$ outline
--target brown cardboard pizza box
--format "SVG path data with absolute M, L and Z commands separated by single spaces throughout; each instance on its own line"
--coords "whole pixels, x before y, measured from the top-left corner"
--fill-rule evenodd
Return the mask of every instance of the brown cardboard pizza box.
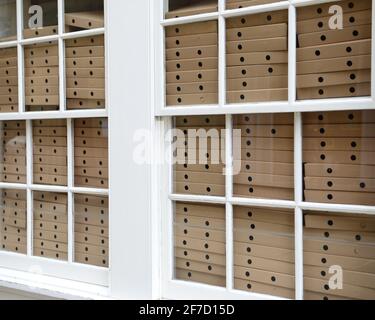
M 375 232 L 375 221 L 373 218 L 369 217 L 340 216 L 336 215 L 321 215 L 312 214 L 308 215 L 305 215 L 305 228 L 317 228 L 319 229 L 324 228 L 328 230 L 333 230 L 356 231 Z
M 56 137 L 42 136 L 38 136 L 33 139 L 33 143 L 36 147 L 39 146 L 48 146 L 65 147 L 67 144 L 67 138 L 65 137 Z
M 227 84 L 227 90 L 230 91 L 248 90 L 265 89 L 288 88 L 288 81 L 287 76 L 271 76 L 269 77 L 258 77 L 242 79 L 228 79 Z
M 55 156 L 67 156 L 67 151 L 66 147 L 47 146 L 38 146 L 33 149 L 34 151 L 34 155 L 49 155 L 53 154 Z
M 225 248 L 225 243 L 204 240 L 200 240 L 186 237 L 175 237 L 174 242 L 175 240 L 175 246 L 179 248 L 184 249 L 198 250 L 203 251 L 209 253 L 224 254 L 226 249 Z
M 226 265 L 226 259 L 224 254 L 219 254 L 207 253 L 202 251 L 192 250 L 187 250 L 178 248 L 174 248 L 174 252 L 176 257 L 185 259 L 189 259 L 190 261 L 194 261 L 210 263 L 217 265 L 224 266 Z
M 177 182 L 176 184 L 175 182 L 175 191 L 176 193 L 187 194 L 208 195 L 213 196 L 224 196 L 225 192 L 225 186 L 223 185 L 208 184 L 188 183 Z
M 329 87 L 339 85 L 352 85 L 356 89 L 357 85 L 361 83 L 371 83 L 371 70 L 360 70 L 356 71 L 346 71 L 334 72 L 318 74 L 297 75 L 297 89 L 306 88 L 312 88 L 319 87 L 319 89 L 324 91 L 318 91 L 319 95 L 324 97 L 324 93 L 326 89 L 326 86 L 328 86 L 328 92 L 333 90 Z M 349 87 L 349 91 L 354 90 Z M 300 93 L 305 91 L 300 90 Z M 330 94 L 334 94 L 332 91 Z M 334 90 L 338 90 L 337 88 Z M 351 94 L 354 92 L 350 92 Z
M 368 152 L 332 151 L 317 152 L 315 151 L 304 151 L 303 154 L 304 161 L 308 162 L 317 163 L 340 164 L 374 165 L 375 161 L 373 152 Z
M 39 201 L 47 202 L 52 203 L 52 204 L 57 203 L 65 205 L 67 204 L 67 196 L 65 193 L 61 193 L 43 192 L 34 192 L 33 194 L 34 200 Z
M 261 13 L 246 16 L 242 16 L 230 18 L 227 19 L 226 24 L 227 28 L 235 28 L 255 26 L 260 25 L 277 24 L 288 21 L 288 10 L 281 10 L 279 11 L 272 11 Z
M 67 58 L 65 59 L 65 63 L 67 68 L 104 68 L 105 64 L 105 62 L 104 57 L 92 57 L 86 58 L 88 57 L 79 58 L 73 57 L 75 58 Z
M 225 231 L 225 220 L 223 219 L 219 219 L 215 218 L 205 217 L 186 215 L 176 213 L 174 219 L 175 223 L 182 225 L 190 226 L 191 227 L 204 228 L 208 231 L 214 229 L 214 230 L 218 230 Z
M 42 57 L 30 58 L 26 58 L 24 63 L 26 68 L 36 68 L 41 67 L 58 66 L 59 61 L 58 56 L 53 56 L 51 57 Z
M 218 71 L 215 69 L 211 69 L 209 70 L 200 70 L 186 71 L 168 72 L 166 76 L 167 80 L 166 78 L 168 84 L 173 83 L 182 83 L 201 82 L 214 81 L 218 81 Z
M 331 230 L 327 231 L 327 229 L 318 229 L 304 228 L 304 235 L 308 237 L 320 240 L 333 239 L 340 241 L 348 241 L 359 244 L 364 243 L 375 243 L 375 233 L 360 231 L 351 231 L 335 230 Z
M 108 257 L 101 257 L 93 255 L 89 255 L 84 253 L 75 253 L 75 262 L 77 263 L 94 265 L 97 266 L 107 268 L 109 265 Z
M 322 293 L 327 293 L 344 297 L 366 300 L 373 300 L 375 297 L 375 289 L 366 288 L 348 284 L 344 284 L 342 289 L 330 289 L 328 281 L 310 278 L 304 277 L 304 286 L 307 291 L 316 291 Z
M 218 31 L 218 25 L 217 21 L 206 21 L 204 22 L 200 22 L 180 25 L 167 27 L 166 26 L 165 31 L 166 37 L 172 37 L 189 35 L 202 34 L 213 33 L 217 33 Z
M 30 87 L 29 88 L 34 86 L 37 87 L 42 87 L 47 85 L 50 86 L 58 86 L 59 84 L 59 80 L 57 76 L 37 76 L 33 77 L 31 76 L 26 78 L 25 79 L 25 83 L 26 87 Z
M 371 206 L 375 205 L 375 201 L 374 194 L 372 193 L 354 192 L 332 191 L 305 190 L 305 197 L 307 202 L 333 203 L 340 204 L 366 205 Z
M 25 229 L 27 225 L 26 220 L 24 219 L 19 218 L 15 217 L 11 217 L 3 216 L 3 223 L 8 226 L 20 228 Z
M 98 158 L 102 158 L 108 156 L 108 149 L 106 148 L 94 148 L 86 147 L 88 148 L 82 147 L 75 147 L 74 149 L 75 155 L 79 157 Z
M 348 284 L 368 288 L 375 289 L 375 273 L 365 273 L 350 271 L 343 270 L 344 285 Z M 330 272 L 328 267 L 321 268 L 313 266 L 304 265 L 304 276 L 310 278 L 325 280 L 327 280 L 335 274 Z
M 287 23 L 282 23 L 278 24 L 266 25 L 247 27 L 227 29 L 226 34 L 227 41 L 242 40 L 248 40 L 261 39 L 270 38 L 283 37 L 287 36 L 288 31 L 288 27 Z
M 90 11 L 88 12 L 79 12 L 65 13 L 65 24 L 68 26 L 76 27 L 86 29 L 100 28 L 104 27 L 104 18 L 103 11 Z
M 92 46 L 74 47 L 70 47 L 66 48 L 65 53 L 65 57 L 68 58 L 72 58 L 79 57 L 77 58 L 88 57 L 104 57 L 105 55 L 105 51 L 104 46 L 99 45 L 97 46 Z
M 93 68 L 95 67 L 85 68 L 77 68 L 73 67 L 75 68 L 66 68 L 66 75 L 67 79 L 70 78 L 87 78 L 100 79 L 105 77 L 105 68 L 103 67 Z
M 360 56 L 347 57 L 329 58 L 331 59 L 314 60 L 297 62 L 297 74 L 315 74 L 318 69 L 320 73 L 321 72 L 332 72 L 343 71 L 362 70 L 371 69 L 371 55 L 358 55 Z
M 201 34 L 195 34 L 182 36 L 168 37 L 165 40 L 166 49 L 185 47 L 192 47 L 197 46 L 195 47 L 204 46 L 217 45 L 218 41 L 218 35 L 215 33 L 203 33 Z
M 304 136 L 307 137 L 351 137 L 374 138 L 375 134 L 374 124 L 327 124 L 321 125 L 317 124 L 315 125 L 304 125 L 303 132 Z
M 250 150 L 242 149 L 241 154 L 234 154 L 235 161 L 236 160 L 249 161 L 270 161 L 274 162 L 293 163 L 294 161 L 294 152 L 292 151 L 265 150 L 260 150 L 254 149 Z
M 269 285 L 260 283 L 253 281 L 249 281 L 236 278 L 234 280 L 234 285 L 235 289 L 252 292 L 253 293 L 263 294 L 270 295 L 276 297 L 280 297 L 288 299 L 294 299 L 295 297 L 295 293 L 294 289 L 285 288 L 272 285 Z
M 293 226 L 294 224 L 294 211 L 287 209 L 274 209 L 262 208 L 239 206 L 235 206 L 233 210 L 234 210 L 234 217 L 236 218 L 243 219 L 251 221 L 255 221 L 273 223 L 284 225 Z
M 249 281 L 253 281 L 279 287 L 291 289 L 295 289 L 295 278 L 294 276 L 277 272 L 273 272 L 250 268 L 235 266 L 234 269 L 234 277 L 237 279 L 241 279 Z
M 243 255 L 250 255 L 256 257 L 281 261 L 285 262 L 294 263 L 294 250 L 271 247 L 262 246 L 258 245 L 235 242 L 234 247 L 234 254 Z
M 36 210 L 36 212 L 45 212 L 55 214 L 61 214 L 66 215 L 67 213 L 67 204 L 65 203 L 56 203 L 44 201 L 39 201 L 35 199 L 34 200 L 34 210 Z
M 67 89 L 68 88 L 78 88 L 85 89 L 89 88 L 96 89 L 104 88 L 105 84 L 105 79 L 103 78 L 95 78 L 97 79 L 89 78 L 68 78 L 66 82 Z
M 17 86 L 18 84 L 18 77 L 14 76 L 10 76 L 8 77 L 0 77 L 0 86 Z
M 211 275 L 206 273 L 194 272 L 178 269 L 176 269 L 175 274 L 176 279 L 178 280 L 191 281 L 210 285 L 223 287 L 227 284 L 226 283 L 225 277 L 215 275 Z
M 75 231 L 74 238 L 76 243 L 89 244 L 99 246 L 104 246 L 108 247 L 109 241 L 110 240 L 106 237 L 96 236 L 82 233 L 76 232 Z
M 108 168 L 108 157 L 98 158 L 97 158 L 76 157 L 75 156 L 75 161 L 74 163 L 75 167 L 94 168 Z
M 255 269 L 263 270 L 273 272 L 278 272 L 283 274 L 294 275 L 295 271 L 295 267 L 294 263 L 279 261 L 271 259 L 267 259 L 256 257 L 249 255 L 234 255 L 234 266 L 240 266 L 248 268 Z
M 33 255 L 36 256 L 44 258 L 53 259 L 64 261 L 67 261 L 68 259 L 68 254 L 65 252 L 60 252 L 53 250 L 47 250 L 42 248 L 34 247 L 33 250 Z
M 3 164 L 11 164 L 18 163 L 18 165 L 23 166 L 27 165 L 26 164 L 26 160 L 24 156 L 12 156 L 4 155 L 3 158 Z
M 241 167 L 241 172 L 249 174 L 253 173 L 266 174 L 282 175 L 293 176 L 294 172 L 294 167 L 292 163 L 271 162 L 261 161 L 257 161 L 235 160 L 234 163 L 235 167 L 237 166 Z
M 10 234 L 2 232 L 1 235 L 0 240 L 0 244 L 4 243 L 8 243 L 17 244 L 25 246 L 27 242 L 27 241 L 26 237 L 23 237 L 19 235 L 15 234 Z
M 267 150 L 290 151 L 294 150 L 294 142 L 293 138 L 272 138 L 252 137 L 248 137 L 246 136 L 241 139 L 241 145 L 242 149 L 253 150 L 251 149 L 259 150 L 263 150 L 261 149 Z M 237 129 L 237 127 L 234 128 Z
M 252 77 L 259 77 L 284 75 L 288 75 L 288 64 L 267 64 L 265 65 L 261 65 L 241 66 L 229 67 L 225 70 L 227 70 L 227 79 L 245 78 Z
M 266 233 L 266 234 L 270 233 L 269 238 L 270 243 L 277 242 L 277 240 L 273 241 L 272 238 L 272 233 L 275 233 L 285 235 L 293 235 L 294 231 L 294 226 L 284 225 L 272 223 L 255 221 L 251 221 L 247 219 L 241 219 L 235 218 L 233 222 L 235 230 L 242 230 L 250 232 L 255 231 L 253 232 Z
M 0 51 L 0 57 L 3 58 L 17 56 L 17 48 L 15 47 L 10 47 L 6 48 L 2 48 Z
M 212 126 L 215 127 L 215 126 L 224 127 L 225 123 L 225 117 L 223 116 L 209 115 L 205 116 L 180 116 L 175 118 L 175 126 L 178 127 L 188 127 L 186 128 L 196 127 L 198 128 L 203 126 L 206 127 Z
M 57 212 L 57 213 L 49 211 L 43 209 L 39 209 L 37 202 L 34 202 L 34 216 L 40 220 L 61 223 L 68 223 L 68 221 L 67 212 Z
M 269 231 L 268 229 L 255 231 L 250 231 L 240 227 L 240 229 L 236 224 L 235 228 L 234 237 L 234 241 L 252 244 L 256 244 L 265 246 L 269 246 L 288 249 L 294 249 L 294 238 L 288 235 L 292 234 L 291 233 L 279 235 L 280 234 L 272 233 L 275 231 L 271 230 Z
M 309 47 L 297 48 L 297 61 L 306 61 L 326 59 L 341 57 L 348 57 L 360 55 L 366 55 L 371 54 L 371 39 L 363 39 L 365 40 L 360 40 L 344 42 L 313 46 Z
M 331 20 L 332 15 L 300 21 L 297 22 L 297 33 L 300 34 L 318 32 L 330 30 L 329 24 L 330 18 Z M 347 28 L 352 26 L 365 25 L 371 24 L 371 10 L 367 9 L 368 10 L 357 11 L 350 14 L 343 14 L 343 27 Z
M 310 150 L 323 151 L 327 150 L 334 151 L 348 151 L 350 150 L 360 152 L 375 152 L 375 138 L 321 138 L 323 139 L 315 138 L 305 138 L 303 142 L 304 146 L 304 150 Z
M 375 266 L 375 260 L 371 259 L 356 258 L 352 257 L 342 256 L 337 256 L 318 253 L 306 252 L 305 250 L 304 255 L 304 264 L 308 265 L 320 267 L 326 267 L 326 266 L 330 267 L 336 265 L 341 266 L 345 270 L 361 272 L 368 273 L 373 273 Z
M 66 103 L 67 107 L 67 109 L 71 110 L 72 109 L 104 109 L 106 105 L 105 100 L 101 100 L 83 99 L 67 99 Z
M 208 173 L 196 172 L 192 172 L 176 171 L 175 174 L 174 178 L 176 182 L 189 183 L 207 184 L 212 184 L 221 185 L 225 186 L 225 176 L 220 173 Z
M 188 260 L 186 259 L 176 258 L 175 264 L 175 268 L 194 272 L 199 272 L 206 273 L 211 275 L 224 276 L 226 275 L 226 270 L 225 266 L 215 265 L 208 263 L 199 262 L 195 261 Z
M 76 209 L 75 212 L 75 221 L 78 223 L 91 225 L 98 226 L 108 227 L 109 225 L 108 219 L 109 221 L 108 215 L 101 216 L 97 215 L 98 216 L 93 216 L 92 214 L 88 214 L 79 212 L 78 213 Z
M 49 57 L 58 56 L 58 47 L 55 43 L 49 44 L 45 44 L 44 42 L 44 44 L 36 46 L 28 46 L 24 48 L 24 57 L 29 59 L 37 57 Z
M 4 251 L 13 252 L 15 253 L 26 254 L 27 252 L 27 246 L 23 244 L 11 243 L 2 242 L 1 244 L 0 242 L 0 246 L 3 252 Z
M 75 203 L 78 204 L 82 204 L 86 207 L 87 206 L 94 206 L 102 208 L 103 210 L 107 208 L 108 208 L 108 197 L 106 196 L 93 196 L 85 195 L 75 194 Z
M 93 99 L 95 100 L 100 99 L 104 99 L 105 97 L 105 90 L 96 88 L 95 89 L 87 88 L 67 88 L 66 91 L 67 98 L 82 99 Z
M 222 205 L 211 205 L 204 204 L 190 203 L 176 202 L 175 205 L 175 210 L 176 214 L 184 214 L 190 216 L 196 216 L 201 217 L 221 219 L 225 219 L 225 207 Z
M 25 166 L 9 165 L 2 165 L 4 166 L 0 168 L 0 172 L 3 173 L 7 173 L 21 175 L 26 175 L 26 168 Z
M 228 54 L 256 52 L 279 51 L 288 51 L 288 42 L 287 37 L 274 37 L 276 38 L 257 39 L 240 41 L 242 40 L 227 41 L 226 48 L 226 53 Z
M 297 90 L 297 95 L 298 99 L 310 99 L 327 98 L 344 97 L 348 97 L 371 96 L 371 82 L 361 83 L 345 85 L 329 86 L 325 87 L 313 88 L 303 88 Z
M 297 13 L 297 19 L 298 21 L 302 20 L 315 19 L 315 18 L 329 16 L 329 8 L 337 3 L 331 2 L 310 6 L 298 8 Z M 350 0 L 344 0 L 339 2 L 342 8 L 345 16 L 357 11 L 359 11 L 371 9 L 372 5 L 371 0 L 356 1 Z
M 204 1 L 200 1 L 191 3 L 187 3 L 189 4 L 183 6 L 179 6 L 178 8 L 165 13 L 165 17 L 166 19 L 182 17 L 191 15 L 195 15 L 205 13 L 213 12 L 218 10 L 218 4 L 216 0 L 206 0 Z
M 0 68 L 4 68 L 13 66 L 17 66 L 17 56 L 13 56 L 15 57 L 0 58 Z
M 181 60 L 170 60 L 166 62 L 166 72 L 168 73 L 170 72 L 198 70 L 203 70 L 218 69 L 218 58 L 216 57 L 210 57 L 208 58 L 197 58 Z
M 99 35 L 97 36 L 82 37 L 78 38 L 70 39 L 65 40 L 65 44 L 66 48 L 73 47 L 81 47 L 100 46 L 104 46 L 104 37 L 103 35 Z
M 23 30 L 23 34 L 24 38 L 30 38 L 47 36 L 52 35 L 57 35 L 58 33 L 58 26 L 45 26 L 45 27 L 30 29 L 25 29 Z
M 75 137 L 96 138 L 99 138 L 108 137 L 108 129 L 106 128 L 76 128 L 75 127 L 74 132 Z
M 57 95 L 52 95 L 50 96 L 26 96 L 25 99 L 26 101 L 26 105 L 31 106 L 37 106 L 41 105 L 52 106 L 57 106 L 59 103 L 59 96 Z
M 59 243 L 63 243 L 67 244 L 68 242 L 68 237 L 67 233 L 56 232 L 54 231 L 49 231 L 41 230 L 37 228 L 34 228 L 33 233 L 34 240 L 35 239 L 51 241 L 55 241 Z
M 177 164 L 175 165 L 174 166 L 175 170 L 179 171 L 183 171 L 184 170 L 187 172 L 200 172 L 215 173 L 219 173 L 223 175 L 225 175 L 225 168 L 223 164 L 196 164 L 192 165 L 188 164 Z
M 225 231 L 213 230 L 207 230 L 207 228 L 200 228 L 187 226 L 186 224 L 179 224 L 175 223 L 174 228 L 174 234 L 177 236 L 181 237 L 188 236 L 195 239 L 206 240 L 211 240 L 219 242 L 223 242 L 225 243 L 226 236 L 225 235 Z
M 167 49 L 166 52 L 166 60 L 171 60 L 176 62 L 182 60 L 189 59 L 206 58 L 217 57 L 218 55 L 218 46 L 216 45 L 210 45 L 208 46 L 201 46 L 183 47 Z
M 99 178 L 103 180 L 107 180 L 108 178 L 108 170 L 103 170 L 100 168 L 89 168 L 75 167 L 75 176 L 78 177 L 95 178 Z
M 362 192 L 366 192 L 375 193 L 375 179 L 370 179 L 364 178 L 360 179 L 356 178 L 334 178 L 328 177 L 330 178 L 318 177 L 305 177 L 304 181 L 306 189 L 311 190 L 326 190 L 345 191 Z
M 235 176 L 233 180 L 235 184 L 239 184 L 257 186 L 268 186 L 278 188 L 294 188 L 294 176 L 286 176 L 266 174 L 248 174 L 242 173 Z
M 273 52 L 272 50 L 267 52 L 259 52 L 241 53 L 227 54 L 226 57 L 228 67 L 233 66 L 252 65 L 267 64 L 272 63 L 279 64 L 288 63 L 288 52 L 286 51 Z
M 255 90 L 237 91 L 227 91 L 227 97 L 228 103 L 233 103 L 256 102 L 279 101 L 283 101 L 288 99 L 288 88 L 283 89 L 259 89 Z
M 65 223 L 58 223 L 41 220 L 37 219 L 37 217 L 35 217 L 34 222 L 34 227 L 44 231 L 50 231 L 63 233 L 67 233 L 67 224 Z
M 207 93 L 205 94 L 192 94 L 172 95 L 168 95 L 167 98 L 167 105 L 172 106 L 184 105 L 201 104 L 216 104 L 218 100 L 218 94 L 216 93 Z
M 292 189 L 281 188 L 265 187 L 259 187 L 240 185 L 234 185 L 234 194 L 235 196 L 251 198 L 259 198 L 272 199 L 287 200 L 292 201 L 294 198 L 294 190 Z
M 83 233 L 85 234 L 103 237 L 108 237 L 108 228 L 88 225 L 84 224 L 75 223 L 75 232 Z
M 33 170 L 34 170 L 34 174 L 40 174 L 49 175 L 51 176 L 56 175 L 62 177 L 67 176 L 67 168 L 66 166 L 62 166 L 44 165 L 45 164 L 41 165 L 35 164 Z
M 175 95 L 196 94 L 207 94 L 216 93 L 217 95 L 218 89 L 218 82 L 214 81 L 210 81 L 206 82 L 198 83 L 199 82 L 189 83 L 167 84 L 166 89 L 166 94 L 169 95 Z
M 29 77 L 37 77 L 54 76 L 58 76 L 59 68 L 57 67 L 39 67 L 37 68 L 25 68 L 25 76 L 26 78 L 25 80 L 26 82 Z M 1 69 L 0 71 L 0 76 L 1 74 Z
M 87 118 L 83 119 L 75 119 L 74 122 L 74 126 L 77 128 L 107 128 L 108 130 L 108 119 L 104 118 L 93 118 L 85 119 Z
M 293 138 L 294 129 L 293 125 L 279 125 L 267 124 L 263 125 L 260 124 L 256 125 L 236 125 L 235 128 L 242 130 L 242 136 L 251 137 L 256 137 L 277 138 Z
M 47 164 L 45 165 L 51 165 L 55 164 L 58 166 L 65 166 L 67 163 L 67 158 L 65 157 L 46 156 L 38 156 L 36 155 L 32 158 L 34 158 L 34 163 L 41 165 Z
M 0 104 L 8 104 L 17 103 L 17 96 L 15 95 L 0 95 Z
M 101 246 L 97 246 L 86 244 L 75 243 L 75 252 L 79 253 L 83 253 L 85 254 L 99 256 L 108 257 L 108 247 Z
M 108 208 L 101 206 L 101 207 L 89 205 L 85 205 L 78 203 L 76 203 L 75 206 L 75 213 L 78 214 L 87 215 L 91 217 L 99 217 L 104 218 L 108 220 Z M 101 222 L 98 224 L 102 224 Z
M 59 243 L 55 241 L 51 241 L 36 239 L 35 238 L 33 242 L 35 247 L 48 250 L 59 252 L 66 253 L 68 249 L 67 248 L 67 244 L 63 243 Z
M 89 138 L 75 137 L 75 146 L 78 147 L 83 147 L 94 148 L 96 147 L 105 149 L 107 148 L 108 150 L 108 139 L 106 138 Z
M 304 300 L 317 301 L 322 300 L 326 301 L 330 301 L 349 300 L 357 300 L 353 298 L 342 297 L 326 294 L 316 292 L 308 291 L 304 291 Z
M 17 76 L 18 72 L 18 68 L 16 67 L 8 67 L 4 68 L 0 68 L 0 77 L 13 77 Z

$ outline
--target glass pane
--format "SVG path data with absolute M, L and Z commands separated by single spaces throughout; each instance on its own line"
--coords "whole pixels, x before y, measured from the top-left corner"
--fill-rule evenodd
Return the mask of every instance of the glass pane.
M 1 133 L 1 158 L 2 160 L 0 164 L 1 168 L 1 176 L 0 181 L 10 183 L 26 183 L 26 125 L 25 121 L 4 121 L 0 123 Z
M 288 100 L 288 10 L 246 16 L 227 19 L 227 30 L 226 34 L 227 44 L 227 103 L 233 103 L 255 102 L 272 101 L 281 101 Z
M 224 165 L 225 159 L 225 134 L 222 130 L 225 126 L 225 116 L 190 116 L 188 117 L 175 117 L 175 140 L 174 151 L 174 192 L 182 194 L 195 194 L 200 195 L 225 196 L 225 169 Z
M 65 44 L 66 48 L 66 85 L 67 109 L 98 109 L 105 108 L 105 64 L 104 35 L 97 36 L 66 40 Z
M 3 49 L 0 49 L 0 113 L 17 112 L 18 110 L 18 67 L 17 52 L 17 48 L 7 48 Z
M 375 286 L 374 282 L 375 274 L 375 252 L 374 248 L 375 240 L 375 218 L 371 216 L 353 215 L 319 212 L 305 212 L 304 243 L 304 276 L 305 300 L 375 300 Z
M 29 38 L 45 36 L 52 35 L 58 35 L 58 27 L 57 4 L 57 0 L 24 0 L 23 4 L 24 8 L 24 38 Z
M 27 224 L 26 191 L 18 190 L 11 190 L 5 189 L 1 191 L 1 201 L 2 205 L 1 209 L 0 228 L 0 250 L 23 254 L 27 254 Z
M 197 282 L 217 286 L 226 287 L 226 266 L 225 225 L 225 207 L 217 205 L 210 205 L 186 203 L 179 202 L 175 204 L 174 228 L 175 238 L 175 278 L 181 280 Z
M 74 195 L 75 202 L 74 206 L 75 214 L 75 262 L 103 267 L 108 267 L 109 263 L 109 257 L 108 252 L 109 248 L 108 229 L 109 220 L 108 209 L 108 198 L 98 196 Z
M 234 207 L 234 285 L 235 289 L 244 290 L 256 293 L 265 294 L 291 299 L 295 298 L 294 226 L 294 212 L 289 210 L 281 209 L 252 208 L 248 207 Z
M 236 9 L 245 7 L 249 7 L 253 6 L 266 4 L 275 3 L 283 1 L 284 0 L 226 0 L 226 9 Z
M 71 32 L 84 30 L 104 27 L 104 7 L 103 0 L 82 0 L 78 1 L 74 0 L 65 0 L 65 32 Z
M 12 41 L 17 39 L 17 32 L 16 9 L 16 0 L 0 0 L 0 42 L 5 41 Z
M 75 127 L 75 146 L 74 150 L 75 158 L 75 185 L 79 187 L 108 188 L 108 120 L 103 118 L 97 119 L 78 119 L 74 121 Z
M 166 106 L 208 104 L 218 104 L 218 26 L 217 21 L 209 21 L 169 27 L 165 28 L 166 36 L 166 95 Z
M 58 46 L 56 42 L 50 42 L 48 43 L 26 46 L 24 51 L 25 57 L 25 97 L 26 111 L 46 111 L 59 110 L 59 69 Z
M 169 0 L 168 3 L 169 3 L 167 12 L 164 17 L 167 19 L 193 15 L 205 13 L 214 12 L 218 10 L 218 0 Z
M 271 199 L 294 200 L 294 118 L 293 114 L 258 114 L 256 115 L 242 115 L 234 116 L 234 130 L 240 130 L 241 144 L 236 144 L 233 150 L 234 162 L 234 195 L 241 197 L 262 198 Z
M 66 120 L 38 120 L 33 122 L 33 144 L 34 166 L 34 184 L 51 185 L 67 185 L 67 133 Z
M 298 8 L 297 15 L 298 20 L 297 27 L 298 37 L 297 60 L 297 99 L 312 99 L 342 97 L 371 96 L 371 66 L 372 0 L 352 0 L 350 1 L 343 1 Z M 342 9 L 343 13 L 342 18 L 337 10 L 333 16 L 328 10 L 335 5 Z
M 49 258 L 59 260 L 68 260 L 68 241 L 67 237 L 68 231 L 67 198 L 66 194 L 43 192 L 33 192 L 34 201 L 33 205 L 34 209 L 34 256 Z
M 303 133 L 304 138 L 303 145 L 304 154 L 303 158 L 305 170 L 305 201 L 312 202 L 345 204 L 366 205 L 375 205 L 375 111 L 344 111 L 342 112 L 331 112 L 311 113 L 303 115 L 304 126 Z

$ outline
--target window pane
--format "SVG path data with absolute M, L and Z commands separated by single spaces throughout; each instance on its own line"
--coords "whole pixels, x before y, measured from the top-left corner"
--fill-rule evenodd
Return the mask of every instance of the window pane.
M 0 0 L 0 42 L 5 41 L 12 41 L 17 39 L 17 33 L 16 10 L 16 0 Z
M 5 189 L 1 191 L 2 202 L 0 224 L 0 244 L 1 248 L 0 250 L 13 252 L 23 254 L 27 254 L 27 225 L 26 191 L 18 190 L 11 190 Z
M 189 117 L 179 117 L 175 118 L 175 143 L 174 158 L 175 162 L 174 169 L 174 189 L 176 193 L 221 196 L 225 196 L 225 169 L 224 165 L 225 159 L 225 134 L 222 130 L 225 126 L 225 117 L 221 116 L 191 116 Z
M 79 195 L 74 195 L 75 203 L 74 207 L 75 213 L 75 262 L 99 266 L 104 267 L 108 267 L 109 263 L 108 230 L 109 219 L 108 212 L 108 198 L 106 197 Z
M 175 203 L 174 229 L 175 235 L 175 278 L 179 280 L 184 280 L 225 287 L 226 283 L 226 259 L 225 254 L 226 250 L 225 241 L 225 206 L 184 203 Z
M 289 210 L 241 207 L 234 207 L 234 285 L 236 289 L 292 299 L 296 298 L 295 297 L 294 233 L 294 212 Z
M 79 119 L 75 120 L 75 147 L 74 151 L 75 157 L 75 185 L 79 187 L 108 188 L 108 120 L 103 118 L 98 119 Z
M 305 175 L 305 201 L 312 202 L 366 205 L 375 205 L 375 111 L 344 111 L 342 112 L 327 112 L 304 114 L 303 118 L 304 124 L 303 139 Z
M 26 111 L 50 111 L 59 109 L 59 75 L 58 46 L 56 42 L 50 42 L 48 43 L 26 46 L 24 51 L 25 53 L 25 97 Z
M 169 4 L 168 11 L 165 15 L 166 19 L 193 15 L 205 13 L 214 12 L 218 10 L 218 1 L 216 0 L 169 0 L 168 2 Z
M 281 0 L 226 0 L 226 9 L 235 9 L 245 7 L 247 7 L 259 5 L 272 3 L 281 2 Z
M 3 49 L 0 49 L 0 113 L 17 112 L 18 110 L 18 67 L 17 52 L 17 48 L 7 48 Z
M 104 7 L 103 0 L 82 0 L 78 1 L 74 0 L 65 0 L 65 32 L 69 32 L 80 31 L 84 30 L 104 27 Z
M 218 25 L 217 21 L 209 21 L 169 27 L 165 28 L 166 36 L 166 95 L 166 106 L 208 104 L 218 104 Z
M 297 15 L 298 20 L 297 27 L 298 37 L 297 60 L 297 99 L 312 99 L 342 97 L 371 96 L 371 58 L 372 0 L 351 0 L 298 8 Z M 337 25 L 341 18 L 336 12 L 336 19 L 328 10 L 335 5 L 341 7 L 343 11 L 343 26 Z
M 38 120 L 33 122 L 33 131 L 34 135 L 33 140 L 34 170 L 34 184 L 60 185 L 67 186 L 67 133 L 66 120 Z
M 3 161 L 1 161 L 1 175 L 0 182 L 17 183 L 26 183 L 26 125 L 25 121 L 4 121 L 0 123 L 2 144 L 1 145 L 2 150 L 1 157 Z
M 227 103 L 236 103 L 270 101 L 279 101 L 288 100 L 288 10 L 231 18 L 227 20 L 227 30 L 226 34 L 227 44 Z
M 68 260 L 68 244 L 67 235 L 68 231 L 67 200 L 67 195 L 65 194 L 44 192 L 33 192 L 34 202 L 33 204 L 34 208 L 34 256 L 49 258 L 59 260 Z
M 233 148 L 234 160 L 234 195 L 241 197 L 262 198 L 271 199 L 294 200 L 294 121 L 293 114 L 259 114 L 257 115 L 239 115 L 234 117 L 234 129 L 241 131 L 241 146 L 238 145 Z
M 304 243 L 304 277 L 305 299 L 312 300 L 373 300 L 375 296 L 375 286 L 374 282 L 375 272 L 375 252 L 374 248 L 375 240 L 375 220 L 373 216 L 352 215 L 318 212 L 305 212 Z
M 45 36 L 51 35 L 58 34 L 58 28 L 57 5 L 57 0 L 24 0 L 23 4 L 24 8 L 24 38 L 29 38 Z
M 98 109 L 105 108 L 105 64 L 104 35 L 74 39 L 66 40 L 65 44 L 66 48 L 66 87 L 67 109 Z

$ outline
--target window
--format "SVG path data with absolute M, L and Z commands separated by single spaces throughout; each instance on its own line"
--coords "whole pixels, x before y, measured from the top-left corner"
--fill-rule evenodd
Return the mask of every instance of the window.
M 105 77 L 106 67 L 104 12 L 104 1 L 80 1 L 32 0 L 28 1 L 1 1 L 0 6 L 1 15 L 0 80 L 1 160 L 1 187 L 0 255 L 1 266 L 20 271 L 30 271 L 32 267 L 38 267 L 40 274 L 108 287 L 109 245 L 108 121 Z
M 155 32 L 156 42 L 156 122 L 160 123 L 161 146 L 169 158 L 161 174 L 163 199 L 160 211 L 162 222 L 162 298 L 273 299 L 370 299 L 375 297 L 374 287 L 368 284 L 375 272 L 372 262 L 374 199 L 373 181 L 374 173 L 374 101 L 372 69 L 373 53 L 372 1 L 348 0 L 322 4 L 318 1 L 211 1 L 195 3 L 159 0 Z M 332 287 L 329 281 L 336 272 L 343 274 L 342 290 Z M 333 19 L 342 9 L 342 20 Z M 200 129 L 203 136 L 193 135 Z

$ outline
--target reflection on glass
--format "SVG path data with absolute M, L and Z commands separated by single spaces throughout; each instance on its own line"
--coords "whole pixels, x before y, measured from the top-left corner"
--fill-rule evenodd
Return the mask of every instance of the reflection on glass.
M 12 41 L 17 39 L 17 32 L 16 9 L 16 0 L 0 0 L 0 42 L 7 41 Z
M 174 18 L 200 14 L 206 13 L 218 11 L 218 1 L 216 0 L 169 0 L 168 3 L 168 9 L 165 15 L 165 19 Z
M 0 113 L 4 113 L 17 112 L 18 110 L 18 67 L 17 52 L 17 48 L 8 48 L 0 49 Z
M 104 5 L 103 0 L 82 0 L 78 1 L 74 0 L 65 0 L 65 32 L 71 32 L 91 29 L 104 27 Z

